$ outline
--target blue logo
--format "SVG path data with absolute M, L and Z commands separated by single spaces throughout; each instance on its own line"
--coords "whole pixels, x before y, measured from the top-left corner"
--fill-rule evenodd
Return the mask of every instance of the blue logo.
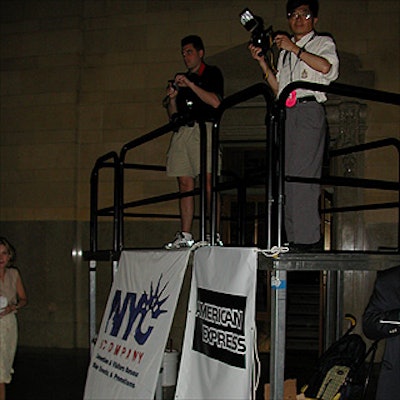
M 110 312 L 106 322 L 105 332 L 109 331 L 110 335 L 115 337 L 119 336 L 122 324 L 125 320 L 126 325 L 122 335 L 122 340 L 127 340 L 133 329 L 135 322 L 137 322 L 134 332 L 134 338 L 138 344 L 143 345 L 148 339 L 154 328 L 154 321 L 168 311 L 161 308 L 170 296 L 164 294 L 168 283 L 161 288 L 161 284 L 162 274 L 158 281 L 157 287 L 153 290 L 153 282 L 151 282 L 149 293 L 143 292 L 139 298 L 139 293 L 127 292 L 122 303 L 122 290 L 115 291 Z

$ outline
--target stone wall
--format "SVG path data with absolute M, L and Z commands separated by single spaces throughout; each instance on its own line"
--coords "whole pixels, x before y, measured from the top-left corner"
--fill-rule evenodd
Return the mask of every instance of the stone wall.
M 88 334 L 87 319 L 87 264 L 79 257 L 72 257 L 71 252 L 89 249 L 89 180 L 92 167 L 99 156 L 110 151 L 119 151 L 123 144 L 164 124 L 166 116 L 161 104 L 167 80 L 183 68 L 180 52 L 180 39 L 191 32 L 202 36 L 206 46 L 206 60 L 219 65 L 225 74 L 227 96 L 254 83 L 260 79 L 259 71 L 247 54 L 248 33 L 239 25 L 238 14 L 246 5 L 277 29 L 286 29 L 284 0 L 261 0 L 244 1 L 232 0 L 196 1 L 139 0 L 2 0 L 0 4 L 1 38 L 0 195 L 0 234 L 8 237 L 17 248 L 20 268 L 28 290 L 30 306 L 19 314 L 21 328 L 20 345 L 43 347 L 86 347 Z M 340 51 L 356 73 L 343 74 L 343 82 L 354 84 L 372 83 L 374 88 L 399 92 L 399 32 L 400 6 L 398 1 L 341 0 L 335 1 L 321 0 L 319 30 L 333 33 Z M 176 221 L 162 220 L 131 221 L 126 229 L 130 244 L 141 246 L 158 246 L 170 238 L 178 226 Z M 176 190 L 176 182 L 162 173 L 130 174 L 126 198 L 133 200 Z M 393 108 L 369 107 L 365 137 L 369 140 L 390 136 L 399 137 L 399 113 Z M 164 164 L 169 135 L 149 144 L 129 156 L 134 161 Z M 388 179 L 397 179 L 396 170 L 388 167 L 384 153 L 372 160 L 378 172 Z M 108 290 L 111 274 L 109 264 L 99 273 L 100 309 Z M 107 171 L 101 178 L 102 204 L 108 205 L 112 199 L 111 176 Z M 177 213 L 177 204 L 173 202 L 143 209 L 147 213 L 161 209 L 163 213 Z M 393 223 L 393 212 L 380 215 L 379 229 Z M 375 173 L 374 167 L 366 172 Z

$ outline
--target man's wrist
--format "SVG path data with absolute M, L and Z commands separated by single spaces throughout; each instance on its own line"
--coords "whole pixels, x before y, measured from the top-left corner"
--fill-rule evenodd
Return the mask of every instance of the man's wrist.
M 258 61 L 261 68 L 262 70 L 263 68 L 263 70 L 268 68 L 268 66 L 266 62 L 264 57 L 261 57 Z
M 295 45 L 292 50 L 292 52 L 297 56 L 295 57 L 300 58 L 301 54 L 306 50 L 304 48 L 299 46 Z

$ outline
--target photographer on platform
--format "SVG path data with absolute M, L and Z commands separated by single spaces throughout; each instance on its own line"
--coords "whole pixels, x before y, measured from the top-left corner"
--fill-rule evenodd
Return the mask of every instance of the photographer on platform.
M 193 191 L 195 186 L 195 178 L 200 174 L 200 131 L 198 121 L 206 121 L 207 137 L 207 175 L 206 180 L 207 202 L 209 207 L 211 196 L 211 141 L 212 123 L 215 113 L 215 109 L 219 106 L 223 96 L 223 89 L 224 85 L 222 73 L 217 67 L 207 65 L 203 60 L 205 51 L 202 39 L 194 34 L 182 39 L 181 44 L 182 57 L 188 72 L 176 74 L 174 80 L 170 82 L 167 88 L 167 98 L 164 102 L 169 118 L 173 119 L 181 116 L 187 118 L 187 125 L 183 126 L 173 134 L 167 156 L 167 175 L 177 177 L 180 193 Z M 165 245 L 165 249 L 176 249 L 184 247 L 190 247 L 195 243 L 191 232 L 194 212 L 194 196 L 180 198 L 181 231 L 177 233 L 173 241 Z
M 305 81 L 323 84 L 328 84 L 338 78 L 339 62 L 334 41 L 331 37 L 317 34 L 314 29 L 318 19 L 318 0 L 288 0 L 287 5 L 287 16 L 292 38 L 285 34 L 277 34 L 274 39 L 275 43 L 280 51 L 277 66 L 277 74 L 275 75 L 260 49 L 250 43 L 249 48 L 253 58 L 257 60 L 263 72 L 265 80 L 269 85 L 277 97 L 288 84 L 295 81 Z M 327 99 L 324 93 L 301 89 L 297 89 L 291 93 L 286 103 L 285 142 L 285 175 L 320 178 L 321 174 L 326 134 L 326 119 L 323 104 Z M 317 184 L 293 183 L 285 182 L 285 224 L 286 236 L 291 251 L 304 252 L 322 249 L 322 245 L 319 206 L 320 186 Z

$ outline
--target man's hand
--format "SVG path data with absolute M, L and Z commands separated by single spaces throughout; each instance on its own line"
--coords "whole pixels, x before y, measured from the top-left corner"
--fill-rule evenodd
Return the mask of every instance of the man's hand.
M 193 82 L 184 74 L 177 74 L 175 78 L 175 82 L 178 87 L 187 87 L 193 91 L 203 102 L 213 107 L 213 108 L 217 108 L 221 101 L 215 93 L 209 92 L 198 86 Z
M 281 34 L 277 34 L 274 40 L 279 49 L 287 50 L 288 51 L 297 53 L 299 49 L 299 47 L 294 43 L 292 41 L 287 35 Z
M 178 94 L 178 90 L 174 87 L 174 81 L 169 81 L 168 84 L 166 91 L 166 95 L 171 99 L 172 99 L 176 98 Z
M 189 87 L 192 82 L 188 79 L 186 75 L 182 74 L 177 74 L 175 78 L 175 82 L 178 87 Z
M 265 59 L 262 53 L 262 49 L 259 47 L 254 46 L 253 44 L 249 44 L 248 48 L 250 51 L 252 57 L 259 62 Z

